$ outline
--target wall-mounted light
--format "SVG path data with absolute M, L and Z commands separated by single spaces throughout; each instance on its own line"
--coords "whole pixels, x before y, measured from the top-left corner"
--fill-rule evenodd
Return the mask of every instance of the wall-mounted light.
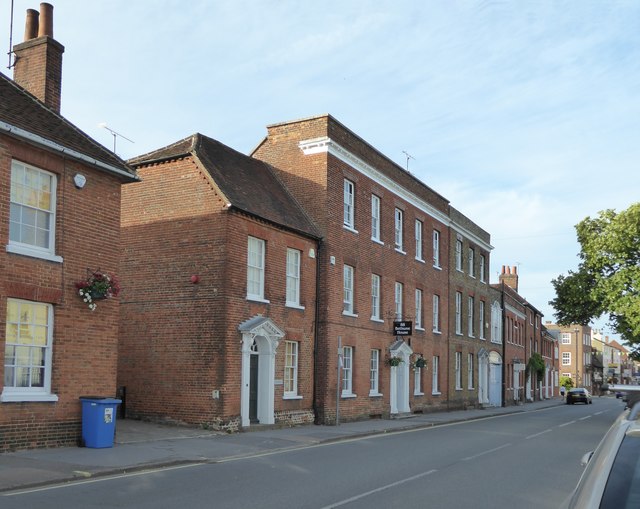
M 80 173 L 76 173 L 73 178 L 75 187 L 79 189 L 82 189 L 85 185 L 87 180 L 85 176 Z

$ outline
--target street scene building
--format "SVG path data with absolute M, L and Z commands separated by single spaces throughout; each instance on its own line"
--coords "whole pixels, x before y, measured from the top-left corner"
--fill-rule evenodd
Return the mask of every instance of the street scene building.
M 591 330 L 580 328 L 573 343 L 571 332 L 542 326 L 542 313 L 518 293 L 518 268 L 503 266 L 498 283 L 490 284 L 491 235 L 440 195 L 329 114 L 268 125 L 266 136 L 249 156 L 198 133 L 125 162 L 80 131 L 60 114 L 62 45 L 52 38 L 52 7 L 42 3 L 42 14 L 29 10 L 25 41 L 15 47 L 14 81 L 0 74 L 0 164 L 4 181 L 1 229 L 6 248 L 2 256 L 0 312 L 4 322 L 0 403 L 0 450 L 77 444 L 81 425 L 80 395 L 120 396 L 121 416 L 234 431 L 258 425 L 320 424 L 459 409 L 514 405 L 558 396 L 558 375 L 573 376 L 577 384 L 591 387 Z M 108 285 L 102 293 L 92 292 L 96 283 Z M 628 372 L 619 361 L 620 377 Z
M 117 348 L 119 323 L 118 299 L 97 302 L 100 311 L 92 312 L 94 302 L 80 296 L 77 285 L 85 289 L 89 278 L 104 277 L 119 272 L 121 185 L 136 181 L 135 173 L 126 163 L 82 132 L 60 114 L 63 46 L 53 39 L 52 6 L 42 3 L 42 12 L 29 11 L 24 42 L 15 46 L 14 81 L 0 73 L 0 236 L 5 247 L 0 254 L 0 320 L 2 324 L 2 346 L 0 350 L 0 450 L 77 444 L 81 428 L 80 396 L 116 393 Z M 113 289 L 117 294 L 117 282 L 113 281 Z

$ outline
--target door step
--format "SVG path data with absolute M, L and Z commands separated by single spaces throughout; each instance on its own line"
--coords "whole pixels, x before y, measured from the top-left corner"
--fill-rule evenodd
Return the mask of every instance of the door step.
M 390 416 L 391 419 L 406 419 L 415 417 L 415 414 L 414 414 L 410 412 L 400 412 L 402 413 L 392 414 Z

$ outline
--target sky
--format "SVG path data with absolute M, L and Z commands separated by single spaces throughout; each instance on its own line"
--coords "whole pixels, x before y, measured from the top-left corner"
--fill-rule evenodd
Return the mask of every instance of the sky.
M 573 226 L 605 209 L 625 210 L 640 197 L 640 0 L 325 0 L 321 3 L 298 0 L 102 0 L 49 0 L 54 6 L 54 38 L 64 45 L 62 114 L 93 138 L 113 150 L 113 138 L 102 122 L 125 138 L 116 137 L 116 152 L 125 159 L 157 149 L 199 131 L 244 153 L 250 153 L 266 135 L 266 125 L 328 113 L 451 202 L 453 206 L 491 234 L 491 282 L 496 282 L 502 265 L 518 266 L 520 294 L 545 315 L 545 320 L 554 321 L 552 279 L 578 267 L 580 250 Z M 1 72 L 9 76 L 11 0 L 0 0 L 0 42 L 7 50 Z M 13 0 L 13 45 L 23 40 L 26 9 L 40 7 L 36 0 Z M 594 324 L 614 337 L 602 319 Z

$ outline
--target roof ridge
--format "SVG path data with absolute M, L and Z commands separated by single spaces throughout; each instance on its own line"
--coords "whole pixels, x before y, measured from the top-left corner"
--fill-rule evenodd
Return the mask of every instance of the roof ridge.
M 17 83 L 0 71 L 0 76 L 11 86 L 31 100 L 39 107 L 47 110 L 47 112 L 55 116 L 63 122 L 68 127 L 75 131 L 86 139 L 89 143 L 102 152 L 107 156 L 111 158 L 116 157 L 114 158 L 123 165 L 127 170 L 131 170 L 128 166 L 127 162 L 121 158 L 114 152 L 113 152 L 95 140 L 85 132 L 70 121 L 60 113 L 51 108 L 39 99 L 28 90 Z M 129 172 L 134 175 L 133 171 Z

